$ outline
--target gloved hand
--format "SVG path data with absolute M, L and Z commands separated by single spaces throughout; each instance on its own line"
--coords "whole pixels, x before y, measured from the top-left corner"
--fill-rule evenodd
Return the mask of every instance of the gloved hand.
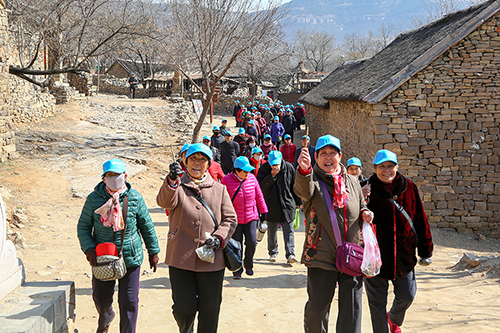
M 222 243 L 219 237 L 217 236 L 213 236 L 213 237 L 206 240 L 204 244 L 205 245 L 212 248 L 214 251 L 220 248 L 222 244 Z
M 420 258 L 419 263 L 419 264 L 423 266 L 427 266 L 431 264 L 433 261 L 433 259 L 431 258 Z
M 268 213 L 262 213 L 260 216 L 260 221 L 263 222 L 267 220 L 267 217 Z
M 170 167 L 170 172 L 168 175 L 168 176 L 172 181 L 176 181 L 177 179 L 183 172 L 182 168 L 179 162 L 175 162 L 171 164 L 170 163 L 169 169 Z
M 156 272 L 159 260 L 159 258 L 158 254 L 154 254 L 156 255 L 149 255 L 149 260 L 150 268 L 153 269 L 153 272 Z
M 96 253 L 95 248 L 89 248 L 86 253 L 86 257 L 88 261 L 91 265 L 92 266 L 97 266 L 97 257 Z

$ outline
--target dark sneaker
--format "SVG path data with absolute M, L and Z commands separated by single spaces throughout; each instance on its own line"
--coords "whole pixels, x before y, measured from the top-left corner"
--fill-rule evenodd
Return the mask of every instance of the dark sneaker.
M 241 273 L 233 273 L 233 279 L 238 280 L 242 279 L 241 278 Z
M 246 269 L 246 274 L 250 276 L 253 276 L 254 274 L 254 273 L 253 269 Z

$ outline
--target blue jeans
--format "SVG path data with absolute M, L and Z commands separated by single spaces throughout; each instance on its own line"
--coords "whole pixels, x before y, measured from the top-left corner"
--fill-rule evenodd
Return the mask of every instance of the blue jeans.
M 270 256 L 278 253 L 278 249 L 277 232 L 279 224 L 281 223 L 283 234 L 285 249 L 287 259 L 290 255 L 294 255 L 294 237 L 293 222 L 272 222 L 268 221 L 268 229 L 267 233 L 268 241 L 268 253 Z
M 123 278 L 118 280 L 118 299 L 120 314 L 120 333 L 135 333 L 138 314 L 140 266 L 127 268 L 127 273 Z M 97 310 L 99 314 L 98 325 L 98 331 L 104 329 L 111 321 L 115 313 L 112 308 L 115 280 L 109 281 L 102 281 L 92 277 L 93 299 Z
M 365 286 L 370 308 L 373 332 L 376 333 L 388 333 L 389 329 L 387 319 L 387 307 L 388 286 L 389 280 L 375 277 L 365 279 Z M 403 324 L 406 311 L 410 306 L 415 298 L 417 287 L 414 269 L 405 276 L 392 281 L 395 297 L 391 308 L 389 312 L 390 318 L 392 322 L 399 326 Z
M 362 304 L 362 293 L 363 277 L 354 277 L 340 272 L 308 267 L 307 282 L 307 286 L 308 300 L 305 306 L 304 317 L 304 330 L 308 333 L 323 333 L 328 332 L 328 327 L 331 304 L 335 293 L 336 283 L 339 287 L 338 298 L 338 312 L 336 326 L 336 332 L 341 333 L 361 333 Z

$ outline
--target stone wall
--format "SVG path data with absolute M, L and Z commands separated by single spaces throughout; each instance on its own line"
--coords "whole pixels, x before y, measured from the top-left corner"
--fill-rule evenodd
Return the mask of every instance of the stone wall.
M 500 65 L 500 23 L 498 15 L 489 20 L 463 40 L 439 57 L 373 108 L 367 122 L 373 121 L 373 134 L 358 130 L 353 136 L 366 136 L 365 144 L 372 140 L 374 144 L 361 146 L 367 151 L 358 153 L 372 158 L 375 151 L 384 148 L 398 153 L 401 171 L 418 185 L 431 225 L 438 228 L 454 229 L 461 233 L 481 234 L 500 239 L 500 100 L 497 95 L 500 90 L 500 75 L 498 69 Z M 326 128 L 336 121 L 348 127 L 343 118 L 353 118 L 350 114 L 357 112 L 362 113 L 369 110 L 363 102 L 352 108 L 339 102 L 332 102 L 330 107 L 333 113 L 336 109 L 343 111 L 339 116 L 329 120 L 327 116 L 321 116 L 325 111 L 316 111 L 321 115 L 311 119 L 311 112 L 307 112 L 308 122 L 312 121 L 321 128 Z
M 13 123 L 26 123 L 39 121 L 55 113 L 56 98 L 52 94 L 47 91 L 42 91 L 41 89 L 26 81 L 11 75 L 9 79 L 10 93 L 10 116 Z
M 84 73 L 80 75 L 78 74 L 68 73 L 67 76 L 69 85 L 80 93 L 85 94 L 85 96 L 91 96 L 92 78 L 90 74 Z
M 11 158 L 15 151 L 15 135 L 10 117 L 9 98 L 9 75 L 8 70 L 9 62 L 8 55 L 10 54 L 9 49 L 8 29 L 7 12 L 3 5 L 0 3 L 0 162 L 3 162 L 9 158 Z
M 128 82 L 128 78 L 119 79 L 112 76 L 104 75 L 92 75 L 92 84 L 97 87 L 97 81 L 99 78 L 99 93 L 105 93 L 117 95 L 121 95 L 130 96 L 130 90 Z M 139 84 L 139 86 L 136 90 L 136 98 L 150 98 L 150 93 L 149 89 L 140 88 L 143 84 Z M 163 92 L 157 92 L 156 97 L 164 96 Z
M 251 97 L 246 96 L 230 95 L 220 94 L 218 100 L 219 101 L 214 103 L 214 113 L 221 114 L 232 115 L 236 99 L 239 100 L 242 104 L 246 106 L 248 102 L 258 101 L 262 104 L 269 104 L 273 101 L 268 97 L 259 96 L 252 100 Z

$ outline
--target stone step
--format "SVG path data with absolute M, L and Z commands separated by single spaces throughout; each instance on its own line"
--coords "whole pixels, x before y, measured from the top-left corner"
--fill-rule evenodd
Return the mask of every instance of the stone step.
M 69 332 L 71 327 L 74 323 L 75 313 L 75 284 L 71 281 L 52 281 L 50 282 L 29 282 L 20 287 L 7 296 L 0 304 L 0 333 L 56 333 Z

